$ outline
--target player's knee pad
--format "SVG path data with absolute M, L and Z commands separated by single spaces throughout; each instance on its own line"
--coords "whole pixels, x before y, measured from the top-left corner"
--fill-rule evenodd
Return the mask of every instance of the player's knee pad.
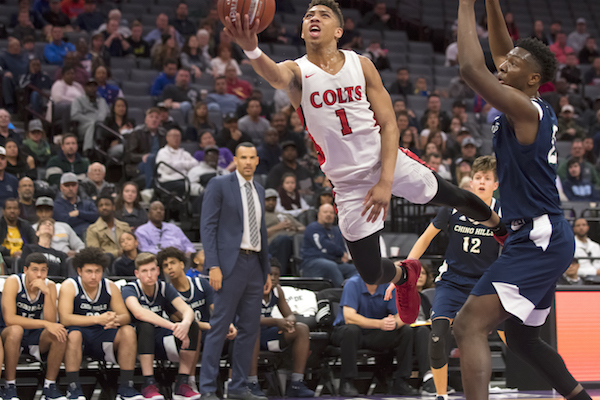
M 198 324 L 194 321 L 190 326 L 189 330 L 188 335 L 190 342 L 189 346 L 187 350 L 193 351 L 197 350 L 198 338 L 200 334 L 200 330 Z
M 136 329 L 137 331 L 138 354 L 154 354 L 154 338 L 155 336 L 154 332 L 155 328 L 152 324 L 145 322 L 138 322 Z
M 431 368 L 440 369 L 448 363 L 448 354 L 446 348 L 446 340 L 449 327 L 449 320 L 443 319 L 437 319 L 432 322 L 432 331 L 430 335 L 429 350 L 430 356 Z

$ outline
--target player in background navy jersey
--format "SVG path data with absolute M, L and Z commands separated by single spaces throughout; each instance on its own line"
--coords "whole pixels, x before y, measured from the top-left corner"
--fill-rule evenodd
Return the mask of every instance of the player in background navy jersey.
M 18 399 L 15 384 L 17 364 L 20 356 L 21 348 L 36 359 L 42 362 L 42 354 L 47 362 L 46 375 L 43 391 L 42 399 L 66 399 L 57 388 L 56 381 L 65 352 L 67 339 L 67 331 L 62 324 L 57 323 L 57 311 L 56 307 L 57 295 L 55 283 L 47 279 L 48 268 L 45 256 L 40 253 L 33 253 L 26 257 L 23 273 L 12 275 L 5 282 L 2 293 L 2 314 L 5 326 L 1 334 L 5 351 L 5 373 L 6 385 L 4 399 Z
M 484 55 L 477 36 L 474 0 L 461 0 L 459 4 L 458 23 L 458 54 L 461 75 L 471 88 L 501 113 L 492 126 L 504 222 L 511 229 L 501 255 L 488 269 L 477 283 L 454 322 L 454 332 L 460 349 L 463 386 L 467 400 L 487 400 L 491 366 L 487 334 L 504 320 L 507 345 L 527 362 L 566 399 L 587 400 L 591 397 L 568 371 L 560 355 L 540 338 L 540 328 L 550 312 L 557 280 L 569 266 L 574 254 L 574 238 L 571 228 L 564 218 L 555 184 L 557 156 L 555 146 L 557 127 L 556 115 L 548 103 L 539 98 L 538 90 L 541 84 L 554 79 L 558 63 L 552 52 L 540 40 L 529 38 L 520 40 L 515 47 L 509 34 L 498 0 L 486 0 L 490 49 L 499 74 L 497 78 L 486 68 Z
M 186 258 L 184 253 L 179 249 L 172 247 L 168 247 L 157 253 L 157 261 L 163 270 L 164 275 L 169 277 L 172 285 L 177 291 L 182 299 L 191 307 L 194 312 L 195 319 L 200 331 L 197 348 L 193 363 L 193 367 L 188 379 L 188 383 L 192 388 L 196 388 L 195 373 L 195 368 L 204 343 L 205 336 L 201 335 L 201 332 L 210 329 L 209 319 L 214 309 L 213 299 L 214 289 L 210 285 L 208 279 L 198 276 L 192 277 L 184 271 Z M 233 324 L 230 324 L 229 330 L 226 336 L 226 340 L 233 340 L 237 334 L 237 330 Z M 181 320 L 182 316 L 179 312 L 175 312 L 171 317 L 174 320 Z M 229 346 L 227 341 L 225 346 Z M 201 250 L 203 259 L 203 250 Z
M 120 371 L 117 400 L 144 400 L 143 395 L 133 388 L 133 381 L 137 350 L 136 332 L 130 324 L 130 316 L 118 287 L 111 281 L 102 276 L 110 261 L 102 249 L 95 247 L 87 247 L 73 257 L 72 264 L 78 275 L 76 279 L 70 278 L 62 283 L 58 303 L 58 310 L 61 323 L 68 329 L 67 349 L 65 355 L 65 368 L 68 385 L 67 396 L 69 400 L 85 400 L 79 379 L 79 373 L 83 355 L 113 363 L 118 363 Z
M 450 326 L 457 313 L 465 302 L 474 286 L 485 271 L 498 257 L 500 247 L 489 228 L 473 222 L 455 209 L 442 207 L 428 227 L 419 238 L 409 253 L 408 258 L 420 259 L 433 240 L 441 230 L 446 231 L 449 241 L 445 254 L 445 260 L 440 269 L 440 274 L 436 280 L 436 287 L 431 316 L 431 338 L 429 348 L 431 370 L 432 374 L 424 377 L 424 391 L 429 392 L 435 389 L 437 394 L 437 400 L 447 400 L 448 370 L 448 352 L 446 346 Z M 472 166 L 470 189 L 497 213 L 501 215 L 499 202 L 492 196 L 498 185 L 496 170 L 496 161 L 494 156 L 484 156 L 476 159 Z M 391 298 L 394 286 L 390 285 L 386 292 L 386 299 Z M 431 385 L 435 382 L 435 388 Z

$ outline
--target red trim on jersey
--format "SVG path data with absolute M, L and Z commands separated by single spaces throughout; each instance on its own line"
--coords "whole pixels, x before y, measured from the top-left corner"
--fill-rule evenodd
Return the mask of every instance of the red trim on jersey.
M 313 143 L 317 152 L 318 160 L 320 166 L 324 164 L 325 162 L 325 157 L 322 150 L 318 144 L 317 144 L 312 136 L 308 130 L 306 126 L 305 119 L 302 108 L 302 106 L 299 106 L 296 110 L 296 112 L 299 117 L 302 124 L 307 132 L 309 136 L 309 137 Z
M 431 170 L 434 171 L 430 166 L 416 155 L 416 154 L 409 150 L 400 146 L 399 145 L 399 150 L 401 151 L 409 157 L 414 160 L 425 166 Z

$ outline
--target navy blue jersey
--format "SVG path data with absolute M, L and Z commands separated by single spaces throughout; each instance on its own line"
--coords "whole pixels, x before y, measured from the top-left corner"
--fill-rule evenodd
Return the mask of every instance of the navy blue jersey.
M 75 288 L 75 292 L 73 310 L 73 314 L 85 316 L 96 316 L 104 313 L 110 311 L 111 293 L 110 282 L 108 279 L 104 278 L 100 280 L 98 290 L 94 299 L 90 298 L 84 289 L 80 277 L 75 278 L 77 279 L 70 278 L 68 279 Z
M 155 284 L 154 295 L 149 298 L 144 292 L 141 283 L 138 279 L 129 283 L 122 288 L 121 292 L 124 302 L 128 297 L 132 296 L 136 297 L 143 308 L 147 309 L 164 318 L 168 319 L 168 310 L 172 309 L 171 302 L 179 296 L 178 292 L 174 289 L 172 285 L 160 280 Z M 135 318 L 132 314 L 132 319 L 135 320 Z
M 284 294 L 283 293 L 279 294 L 277 287 L 274 287 L 269 294 L 269 298 L 266 302 L 263 297 L 261 309 L 261 317 L 271 317 L 273 309 L 278 305 L 279 296 Z
M 494 146 L 497 162 L 497 169 L 500 194 L 503 201 L 503 217 L 509 222 L 517 220 L 534 218 L 545 214 L 556 215 L 562 214 L 556 183 L 557 155 L 555 145 L 558 128 L 556 115 L 550 105 L 540 98 L 530 99 L 538 110 L 540 119 L 538 134 L 533 144 L 523 145 L 518 142 L 513 128 L 504 114 L 497 117 L 492 127 Z
M 479 278 L 492 263 L 497 259 L 499 251 L 499 245 L 493 236 L 493 232 L 485 226 L 469 219 L 455 209 L 441 207 L 432 222 L 436 228 L 447 232 L 449 241 L 445 254 L 445 261 L 450 271 L 462 276 Z M 491 208 L 500 215 L 500 204 L 496 199 L 492 199 Z
M 190 289 L 185 292 L 178 292 L 179 296 L 191 307 L 194 312 L 196 321 L 209 322 L 210 316 L 210 305 L 213 304 L 213 299 L 214 291 L 207 279 L 198 277 L 193 278 L 186 276 L 190 284 Z
M 43 319 L 43 311 L 45 295 L 39 290 L 35 298 L 31 298 L 27 292 L 25 282 L 25 273 L 18 274 L 13 275 L 18 281 L 19 286 L 16 301 L 16 315 L 31 319 Z M 47 279 L 45 281 L 47 285 L 50 280 Z

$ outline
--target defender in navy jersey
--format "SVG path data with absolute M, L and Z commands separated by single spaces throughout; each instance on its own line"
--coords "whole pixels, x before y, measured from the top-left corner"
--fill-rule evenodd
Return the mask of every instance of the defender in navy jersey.
M 181 298 L 172 285 L 158 279 L 160 270 L 157 265 L 156 256 L 150 253 L 141 253 L 136 257 L 135 264 L 136 268 L 135 273 L 137 280 L 126 285 L 122 288 L 121 293 L 126 305 L 130 312 L 137 332 L 139 358 L 145 382 L 142 388 L 143 397 L 158 400 L 165 399 L 158 390 L 153 374 L 155 356 L 160 359 L 167 359 L 173 362 L 179 362 L 179 370 L 173 395 L 173 400 L 199 399 L 200 395 L 188 385 L 188 378 L 194 366 L 193 362 L 197 347 L 197 341 L 199 332 L 198 325 L 194 323 L 194 312 Z M 181 322 L 172 322 L 169 318 L 170 309 L 180 313 L 182 317 Z
M 23 273 L 10 276 L 4 284 L 2 298 L 2 313 L 5 326 L 2 330 L 1 335 L 5 351 L 5 376 L 7 384 L 3 398 L 8 399 L 17 399 L 16 387 L 15 383 L 17 366 L 21 350 L 25 350 L 29 354 L 41 362 L 43 357 L 47 362 L 47 367 L 42 399 L 66 399 L 57 388 L 56 381 L 65 352 L 67 343 L 67 331 L 62 324 L 57 323 L 56 299 L 57 299 L 56 285 L 47 278 L 48 269 L 46 257 L 40 253 L 32 253 L 26 258 Z
M 487 339 L 488 332 L 504 320 L 507 345 L 527 362 L 565 398 L 580 400 L 591 398 L 571 375 L 557 352 L 540 339 L 539 331 L 550 310 L 557 280 L 569 266 L 574 254 L 574 238 L 569 224 L 564 220 L 555 183 L 557 159 L 555 145 L 557 128 L 556 117 L 551 107 L 539 97 L 538 89 L 540 85 L 554 78 L 557 68 L 556 58 L 547 46 L 536 39 L 528 38 L 520 41 L 514 46 L 507 29 L 498 0 L 486 0 L 490 47 L 499 77 L 494 77 L 485 66 L 485 60 L 477 35 L 473 0 L 460 0 L 458 21 L 458 47 L 461 75 L 473 90 L 502 113 L 492 126 L 504 220 L 511 230 L 502 253 L 478 281 L 454 323 L 454 330 L 460 350 L 463 386 L 468 400 L 487 399 L 491 364 Z
M 136 358 L 137 341 L 134 328 L 129 324 L 130 316 L 117 286 L 111 281 L 102 276 L 110 261 L 102 249 L 95 247 L 87 247 L 73 257 L 72 264 L 79 277 L 67 279 L 61 286 L 58 302 L 58 310 L 61 323 L 68 328 L 67 349 L 65 355 L 65 367 L 68 384 L 67 399 L 85 400 L 79 378 L 79 372 L 83 355 L 113 363 L 118 363 L 120 370 L 119 384 L 117 396 L 117 400 L 141 400 L 145 398 L 133 386 L 133 381 Z

